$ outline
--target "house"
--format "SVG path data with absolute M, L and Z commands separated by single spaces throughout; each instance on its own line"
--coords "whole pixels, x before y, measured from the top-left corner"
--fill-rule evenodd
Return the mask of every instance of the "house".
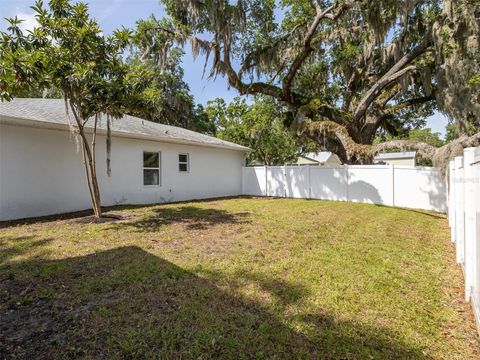
M 102 206 L 125 204 L 146 204 L 239 195 L 241 191 L 242 168 L 249 148 L 181 128 L 155 123 L 131 116 L 126 116 L 112 121 L 111 176 L 106 175 L 106 117 L 100 119 L 97 134 L 96 159 Z M 0 103 L 0 220 L 8 220 L 83 210 L 91 207 L 81 152 L 77 146 L 75 136 L 70 132 L 63 100 L 53 99 L 14 99 L 13 101 Z
M 411 152 L 400 152 L 384 153 L 380 153 L 374 157 L 374 164 L 381 164 L 411 166 L 416 166 L 416 152 L 415 151 Z
M 317 165 L 321 166 L 326 165 L 341 165 L 342 163 L 338 156 L 331 152 L 323 151 L 318 153 L 312 152 L 313 153 L 308 153 L 299 157 L 296 163 L 291 165 Z

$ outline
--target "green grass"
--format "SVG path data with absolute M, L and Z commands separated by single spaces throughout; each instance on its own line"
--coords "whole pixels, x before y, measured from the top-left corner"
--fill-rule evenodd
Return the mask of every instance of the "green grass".
M 402 358 L 435 359 L 473 359 L 479 356 L 479 345 L 470 308 L 463 301 L 461 272 L 456 265 L 445 217 L 441 214 L 361 204 L 285 199 L 255 199 L 241 198 L 143 207 L 114 208 L 110 213 L 121 216 L 123 220 L 89 224 L 89 218 L 69 218 L 23 223 L 10 223 L 0 230 L 0 344 L 0 357 L 35 358 L 170 358 L 181 359 L 304 358 L 379 359 Z

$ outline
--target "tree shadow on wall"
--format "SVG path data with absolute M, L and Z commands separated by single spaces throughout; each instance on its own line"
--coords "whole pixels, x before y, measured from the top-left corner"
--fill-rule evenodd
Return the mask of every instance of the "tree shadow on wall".
M 364 181 L 354 181 L 349 184 L 349 201 L 363 203 L 383 204 L 383 200 L 377 188 L 374 186 Z
M 301 300 L 308 292 L 299 285 L 249 273 L 243 281 L 258 281 L 266 291 L 270 291 L 284 309 L 279 313 L 274 312 L 261 303 L 241 297 L 233 285 L 220 288 L 216 282 L 200 277 L 137 247 L 124 247 L 89 255 L 55 261 L 37 260 L 0 267 L 0 291 L 3 295 L 0 310 L 0 358 L 30 358 L 34 359 L 91 357 L 98 358 L 220 358 L 225 359 L 254 358 L 393 358 L 423 358 L 422 354 L 410 348 L 384 329 L 339 320 L 327 314 L 298 314 L 293 316 L 304 324 L 303 328 L 312 329 L 308 335 L 288 326 L 287 307 Z
M 427 184 L 430 184 L 425 188 L 419 189 L 428 195 L 430 206 L 433 209 L 437 210 L 435 211 L 447 212 L 446 199 L 446 185 L 444 176 L 436 173 L 430 170 L 427 174 L 428 179 Z

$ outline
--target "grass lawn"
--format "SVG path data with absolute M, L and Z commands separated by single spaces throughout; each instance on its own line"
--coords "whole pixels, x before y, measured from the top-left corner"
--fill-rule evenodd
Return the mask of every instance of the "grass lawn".
M 144 207 L 115 208 L 108 213 L 121 219 L 94 223 L 89 216 L 5 224 L 0 231 L 0 358 L 172 358 L 179 359 L 306 358 L 379 359 L 402 358 L 437 359 L 479 359 L 479 345 L 470 308 L 463 300 L 461 270 L 456 266 L 445 215 L 363 204 L 287 199 L 257 199 L 239 198 Z

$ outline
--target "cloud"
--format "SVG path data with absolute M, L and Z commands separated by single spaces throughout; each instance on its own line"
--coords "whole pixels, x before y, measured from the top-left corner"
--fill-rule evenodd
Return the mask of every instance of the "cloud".
M 29 30 L 32 31 L 38 24 L 33 13 L 31 14 L 26 13 L 22 12 L 18 12 L 16 15 L 19 19 L 23 20 L 19 26 L 21 30 L 25 32 L 25 31 Z

